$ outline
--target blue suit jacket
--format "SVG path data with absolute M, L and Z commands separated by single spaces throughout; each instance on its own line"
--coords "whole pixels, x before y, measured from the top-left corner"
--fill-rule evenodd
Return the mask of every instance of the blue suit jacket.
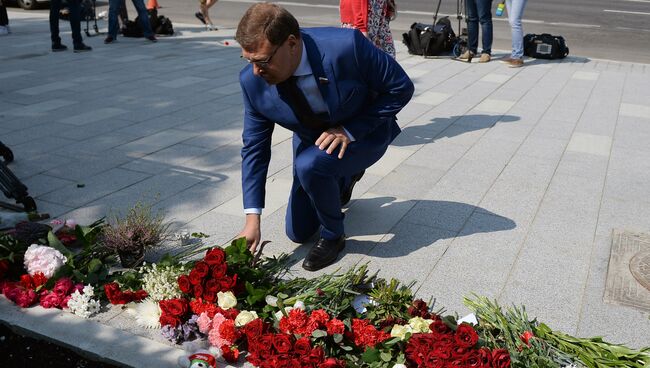
M 301 28 L 301 37 L 305 45 L 308 58 L 322 96 L 328 107 L 330 127 L 343 125 L 358 142 L 371 133 L 375 138 L 378 134 L 385 136 L 385 144 L 389 144 L 401 131 L 396 122 L 396 114 L 409 102 L 414 90 L 413 84 L 405 72 L 394 59 L 374 46 L 358 30 L 329 28 Z M 252 65 L 248 65 L 239 73 L 245 109 L 242 156 L 242 177 L 244 208 L 264 208 L 265 185 L 271 153 L 271 138 L 274 126 L 278 124 L 294 132 L 303 140 L 314 142 L 320 133 L 303 126 L 296 118 L 291 108 L 279 94 L 276 86 L 267 84 L 265 80 L 253 74 Z

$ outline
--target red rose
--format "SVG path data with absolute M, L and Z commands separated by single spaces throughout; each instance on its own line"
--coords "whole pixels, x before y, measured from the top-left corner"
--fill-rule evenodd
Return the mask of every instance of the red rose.
M 203 296 L 203 287 L 201 284 L 197 284 L 193 286 L 193 293 L 196 298 L 202 298 Z
M 529 340 L 534 337 L 534 334 L 530 331 L 525 331 L 520 337 L 521 341 L 525 343 L 526 345 L 530 347 L 530 342 Z
M 37 272 L 32 276 L 33 284 L 34 282 L 34 287 L 37 288 L 45 284 L 48 280 L 46 276 L 41 272 Z
M 204 290 L 202 296 L 207 302 L 211 302 L 211 303 L 217 300 L 217 295 L 214 291 L 208 290 Z
M 478 335 L 471 325 L 464 323 L 459 325 L 456 331 L 455 336 L 455 340 L 458 345 L 463 348 L 470 348 L 475 346 L 478 341 Z
M 326 323 L 327 333 L 330 335 L 339 334 L 343 334 L 345 330 L 345 326 L 343 322 L 335 318 Z
M 214 293 L 221 291 L 220 285 L 218 281 L 212 278 L 211 278 L 207 280 L 204 286 L 204 289 L 207 290 L 211 291 Z
M 192 289 L 192 285 L 188 276 L 186 275 L 180 275 L 177 280 L 179 288 L 183 294 L 188 294 L 190 293 Z
M 436 320 L 429 325 L 429 329 L 431 330 L 434 335 L 443 335 L 451 332 L 451 329 L 441 320 Z
M 492 351 L 492 367 L 499 368 L 506 368 L 510 367 L 511 362 L 509 352 L 505 349 L 497 349 Z
M 315 347 L 311 352 L 308 358 L 309 362 L 312 364 L 320 364 L 324 359 L 325 354 L 321 347 L 319 346 L 320 347 Z
M 235 277 L 223 276 L 219 281 L 220 287 L 222 291 L 226 291 L 230 290 L 235 286 L 236 282 L 236 274 Z
M 491 366 L 492 358 L 491 352 L 488 348 L 484 347 L 483 347 L 478 350 L 478 356 L 480 364 L 479 367 L 486 368 L 492 367 Z
M 43 308 L 53 308 L 60 307 L 62 302 L 62 297 L 54 292 L 51 292 L 43 296 L 41 296 L 39 303 Z
M 134 301 L 140 301 L 144 299 L 148 296 L 148 293 L 144 290 L 139 290 L 134 293 Z
M 435 350 L 427 352 L 425 351 L 421 352 L 422 358 L 422 362 L 417 366 L 430 367 L 448 367 L 445 364 L 447 358 L 441 357 Z
M 20 276 L 20 283 L 24 288 L 29 289 L 34 289 L 34 283 L 31 276 L 28 274 L 24 274 Z
M 104 285 L 104 290 L 107 297 L 112 304 L 112 300 L 116 297 L 119 292 L 120 294 L 120 288 L 118 284 L 114 282 L 110 283 L 108 283 Z
M 198 285 L 202 283 L 203 281 L 203 276 L 200 275 L 199 272 L 196 271 L 196 269 L 192 269 L 189 274 L 189 279 L 191 284 L 194 285 Z
M 209 266 L 206 262 L 200 261 L 199 260 L 194 266 L 193 272 L 194 270 L 199 276 L 203 278 L 207 276 L 210 270 Z
M 216 247 L 207 251 L 204 260 L 208 265 L 212 266 L 216 265 L 223 264 L 225 260 L 225 252 L 220 248 Z
M 222 357 L 229 363 L 236 363 L 239 357 L 239 351 L 237 348 L 226 346 L 222 346 Z
M 53 291 L 61 296 L 65 296 L 69 294 L 72 290 L 74 288 L 74 284 L 70 278 L 66 277 L 65 277 L 56 281 L 56 282 L 53 288 Z
M 308 355 L 311 351 L 312 348 L 311 345 L 309 338 L 305 337 L 302 337 L 295 342 L 294 345 L 293 349 L 295 353 L 301 356 L 303 356 Z
M 169 325 L 170 326 L 175 327 L 181 324 L 181 320 L 178 317 L 172 316 L 164 313 L 160 316 L 159 321 L 161 325 L 161 326 L 165 326 Z
M 317 367 L 322 368 L 345 368 L 346 366 L 344 362 L 336 359 L 334 358 L 328 358 Z
M 462 359 L 462 363 L 464 367 L 473 368 L 481 368 L 483 367 L 479 353 L 479 350 L 474 350 L 474 349 L 469 351 L 464 355 Z
M 225 276 L 227 272 L 227 264 L 223 263 L 219 264 L 215 264 L 211 266 L 211 275 L 213 278 L 218 280 Z
M 257 318 L 246 324 L 243 328 L 243 330 L 247 338 L 247 339 L 251 340 L 261 335 L 264 331 L 264 325 L 263 321 L 259 318 Z
M 281 354 L 286 353 L 287 353 L 291 350 L 292 346 L 291 340 L 289 336 L 290 335 L 282 334 L 276 334 L 273 339 L 273 346 L 277 352 Z
M 182 317 L 187 313 L 188 309 L 188 303 L 186 299 L 177 298 L 177 299 L 162 300 L 159 303 L 162 312 L 176 317 Z

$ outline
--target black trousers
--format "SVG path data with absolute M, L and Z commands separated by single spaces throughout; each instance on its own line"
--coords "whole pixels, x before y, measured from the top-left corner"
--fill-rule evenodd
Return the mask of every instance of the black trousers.
M 0 1 L 0 26 L 7 26 L 9 22 L 7 12 L 5 7 L 1 0 Z
M 83 44 L 83 40 L 81 35 L 80 6 L 80 0 L 68 0 L 69 18 L 74 46 L 79 46 Z M 62 7 L 62 0 L 51 0 L 50 5 L 50 14 L 49 18 L 52 44 L 57 45 L 61 43 L 61 40 L 59 36 L 59 23 L 60 11 Z

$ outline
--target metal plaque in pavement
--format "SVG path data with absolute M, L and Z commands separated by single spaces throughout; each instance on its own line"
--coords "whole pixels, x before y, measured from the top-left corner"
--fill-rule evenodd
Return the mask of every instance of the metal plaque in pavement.
M 616 229 L 612 233 L 612 243 L 604 298 L 605 302 L 627 305 L 650 312 L 650 234 L 646 234 Z

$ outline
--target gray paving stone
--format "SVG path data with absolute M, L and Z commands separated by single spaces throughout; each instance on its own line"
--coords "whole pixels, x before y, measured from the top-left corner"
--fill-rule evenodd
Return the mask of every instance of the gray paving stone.
M 108 107 L 107 108 L 97 109 L 99 110 L 85 112 L 74 116 L 64 118 L 59 120 L 59 122 L 78 126 L 107 119 L 113 117 L 119 116 L 128 111 L 120 108 Z
M 184 141 L 197 135 L 197 133 L 192 133 L 175 129 L 171 129 L 156 133 L 120 146 L 116 147 L 116 149 L 130 154 L 145 154 L 152 153 L 176 144 Z
M 63 163 L 52 169 L 47 171 L 48 175 L 78 182 L 82 182 L 92 176 L 120 166 L 136 158 L 115 150 L 107 150 L 91 154 L 89 153 L 78 157 L 62 156 L 66 158 L 59 161 Z
M 69 185 L 41 196 L 43 200 L 72 207 L 76 207 L 82 205 L 120 190 L 124 188 L 147 178 L 146 174 L 115 168 L 91 177 L 86 178 L 83 182 L 84 187 L 80 188 L 75 185 Z
M 611 137 L 607 136 L 589 134 L 576 132 L 572 135 L 566 150 L 569 152 L 578 152 L 607 157 L 609 156 L 611 148 Z
M 55 190 L 67 185 L 71 185 L 76 183 L 71 181 L 43 174 L 39 174 L 41 175 L 36 175 L 23 180 L 23 184 L 27 185 L 29 195 L 33 197 L 37 197 Z
M 432 169 L 421 166 L 414 166 L 403 164 L 396 168 L 370 189 L 374 193 L 385 195 L 392 195 L 401 198 L 419 199 L 423 195 L 431 189 L 435 184 L 445 173 L 445 171 Z
M 17 93 L 32 96 L 69 88 L 78 86 L 74 83 L 66 82 L 52 82 L 54 83 L 49 83 L 38 86 L 28 88 L 16 91 Z

